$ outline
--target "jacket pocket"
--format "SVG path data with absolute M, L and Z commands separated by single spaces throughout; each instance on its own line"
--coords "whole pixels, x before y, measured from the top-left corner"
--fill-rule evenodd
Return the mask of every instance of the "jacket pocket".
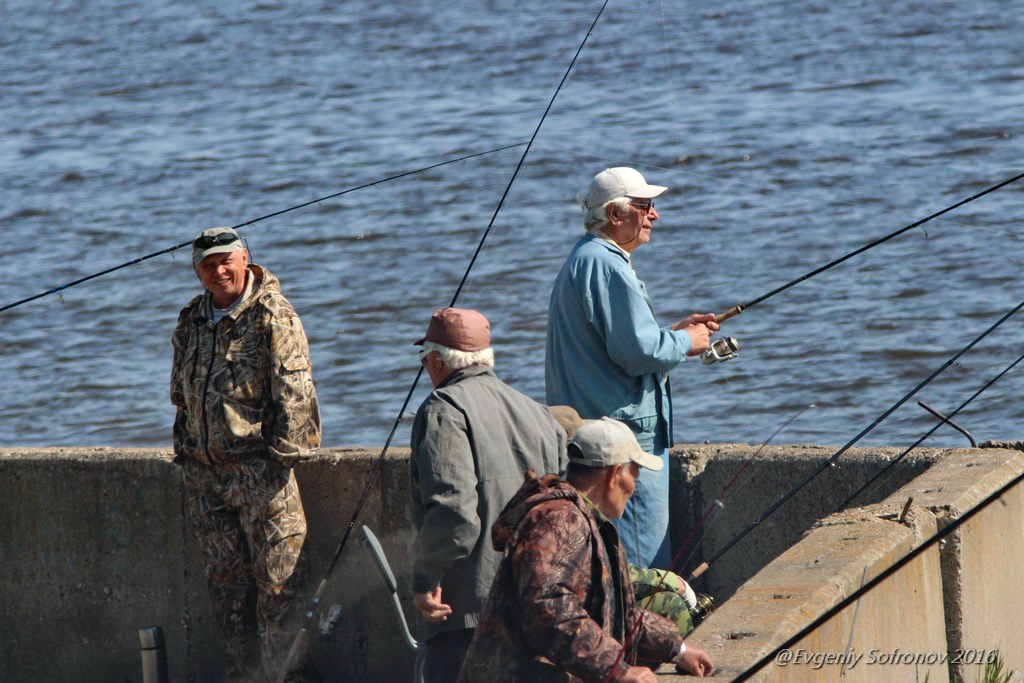
M 653 450 L 658 422 L 658 415 L 653 415 L 645 417 L 628 419 L 621 418 L 617 418 L 628 426 L 634 433 L 641 448 L 649 452 Z
M 229 350 L 224 356 L 227 383 L 224 393 L 232 401 L 250 407 L 258 406 L 262 394 L 261 387 L 263 373 L 259 365 L 259 358 L 257 354 L 234 350 Z

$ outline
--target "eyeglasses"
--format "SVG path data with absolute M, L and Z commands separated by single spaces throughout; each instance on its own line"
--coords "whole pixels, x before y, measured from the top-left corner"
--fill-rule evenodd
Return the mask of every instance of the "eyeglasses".
M 650 210 L 654 208 L 654 203 L 652 199 L 632 199 L 629 204 L 645 214 L 650 212 Z
M 220 246 L 227 245 L 239 240 L 240 238 L 237 234 L 226 232 L 213 235 L 206 235 L 196 238 L 193 243 L 193 247 L 203 250 L 211 248 L 215 246 Z

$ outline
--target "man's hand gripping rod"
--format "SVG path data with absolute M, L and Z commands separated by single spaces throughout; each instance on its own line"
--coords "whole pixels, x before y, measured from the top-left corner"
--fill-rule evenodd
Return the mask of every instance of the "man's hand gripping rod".
M 734 337 L 726 336 L 710 342 L 710 348 L 703 352 L 701 359 L 703 364 L 710 364 L 730 360 L 738 356 L 739 343 Z M 714 322 L 719 324 L 739 314 L 746 307 L 742 305 L 737 305 L 723 313 L 715 316 Z

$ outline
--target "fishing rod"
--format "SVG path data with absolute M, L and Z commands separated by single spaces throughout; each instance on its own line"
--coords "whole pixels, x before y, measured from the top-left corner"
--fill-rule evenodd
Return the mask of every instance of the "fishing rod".
M 838 614 L 872 590 L 930 548 L 941 541 L 990 505 L 1001 498 L 1024 479 L 1024 472 L 1013 479 L 941 530 L 934 534 L 920 545 L 882 572 L 876 577 L 838 603 L 763 657 L 733 680 L 736 683 L 748 680 L 773 661 L 781 651 L 791 648 Z
M 711 517 L 712 513 L 725 507 L 723 500 L 735 484 L 756 458 L 774 439 L 782 431 L 809 409 L 816 408 L 815 404 L 809 404 L 788 419 L 768 437 L 752 455 L 741 465 L 718 495 L 708 507 L 674 554 L 670 561 L 668 569 L 673 570 L 697 533 Z M 625 639 L 619 654 L 603 683 L 608 683 L 617 663 L 622 659 L 634 640 L 642 621 L 642 617 L 638 615 Z M 648 609 L 656 594 L 664 585 L 668 573 L 663 573 L 653 592 L 647 599 L 643 609 Z M 713 604 L 708 597 L 708 601 L 703 607 L 708 611 L 712 610 Z M 683 566 L 689 561 L 688 557 Z
M 333 573 L 369 494 L 370 488 L 381 470 L 384 458 L 389 449 L 407 407 L 423 373 L 423 366 L 421 365 L 400 409 L 383 448 L 372 469 L 340 542 L 307 610 L 302 617 L 301 624 L 289 651 L 286 662 L 276 682 L 284 683 L 288 671 L 294 667 L 307 650 L 310 639 L 309 627 L 312 623 L 329 580 Z M 522 154 L 481 237 L 449 305 L 454 308 L 463 291 L 464 287 L 511 189 L 549 112 L 609 2 L 605 0 L 599 10 L 549 101 Z
M 299 209 L 353 192 L 458 162 L 526 145 L 526 142 L 520 142 L 485 151 L 470 154 L 361 184 L 335 193 L 267 214 L 230 227 L 235 230 Z M 0 307 L 0 313 L 51 294 L 58 293 L 69 288 L 164 254 L 170 253 L 192 244 L 192 239 L 106 269 Z
M 836 259 L 745 303 L 739 304 L 716 316 L 714 320 L 719 324 L 738 315 L 745 310 L 762 302 L 773 296 L 838 265 L 853 257 L 858 255 L 949 212 L 1006 186 L 1024 177 L 1024 172 L 1002 181 L 956 203 L 884 236 L 874 240 Z M 706 363 L 728 360 L 735 357 L 738 344 L 733 337 L 723 337 L 716 341 L 701 359 Z
M 874 482 L 884 475 L 910 452 L 956 415 L 982 393 L 1005 375 L 1024 359 L 1023 354 L 1012 363 L 992 378 L 961 404 L 951 413 L 933 427 L 913 444 L 884 466 L 880 471 L 854 492 L 836 508 L 835 513 L 843 510 L 864 491 L 870 487 Z
M 818 406 L 812 403 L 806 406 L 786 420 L 769 438 L 762 443 L 754 453 L 750 456 L 734 474 L 705 511 L 697 523 L 690 531 L 678 550 L 671 559 L 669 569 L 674 571 L 675 567 L 685 567 L 691 558 L 692 552 L 680 565 L 679 561 L 697 533 L 702 529 L 714 511 L 724 509 L 724 499 L 737 481 L 766 447 L 772 442 L 777 435 L 807 411 Z M 694 551 L 701 543 L 697 542 L 694 546 Z
M 780 498 L 707 560 L 697 567 L 689 576 L 689 581 L 697 578 L 748 534 L 783 505 L 824 470 L 833 465 L 836 460 L 913 396 L 959 359 L 963 355 L 1001 325 L 1024 306 L 1024 301 L 1022 301 L 940 366 L 908 393 L 901 398 L 859 433 L 814 470 L 798 484 Z
M 689 563 L 690 556 L 679 565 L 679 560 L 699 531 L 710 524 L 706 524 L 713 514 L 725 507 L 723 500 L 739 478 L 769 443 L 784 429 L 807 410 L 817 406 L 810 404 L 791 417 L 768 438 L 741 466 L 704 512 L 673 556 L 669 566 L 670 571 L 677 566 L 684 567 Z M 913 444 L 889 463 L 877 474 L 836 508 L 835 512 L 841 511 L 863 491 L 946 422 L 940 421 Z M 989 388 L 1024 360 L 1023 354 L 1009 365 L 990 379 L 979 389 L 947 416 L 945 420 L 950 420 L 982 393 Z M 638 620 L 631 630 L 622 649 L 624 655 L 640 624 Z M 694 552 L 703 540 L 703 538 L 694 545 Z M 648 607 L 653 598 L 653 594 L 648 600 Z M 664 574 L 660 583 L 664 584 Z

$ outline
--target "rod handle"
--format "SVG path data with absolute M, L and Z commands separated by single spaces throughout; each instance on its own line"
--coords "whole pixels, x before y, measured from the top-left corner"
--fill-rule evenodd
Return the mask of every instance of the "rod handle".
M 708 562 L 704 562 L 700 565 L 690 574 L 689 579 L 691 581 L 696 579 L 702 575 L 709 567 Z
M 715 316 L 714 321 L 719 324 L 729 319 L 738 315 L 743 311 L 742 307 L 737 305 L 738 306 L 734 306 L 723 313 Z
M 289 673 L 293 670 L 298 668 L 298 664 L 307 654 L 311 638 L 307 629 L 303 627 L 298 632 L 292 644 L 285 662 L 280 671 L 277 679 L 277 683 L 284 683 Z

